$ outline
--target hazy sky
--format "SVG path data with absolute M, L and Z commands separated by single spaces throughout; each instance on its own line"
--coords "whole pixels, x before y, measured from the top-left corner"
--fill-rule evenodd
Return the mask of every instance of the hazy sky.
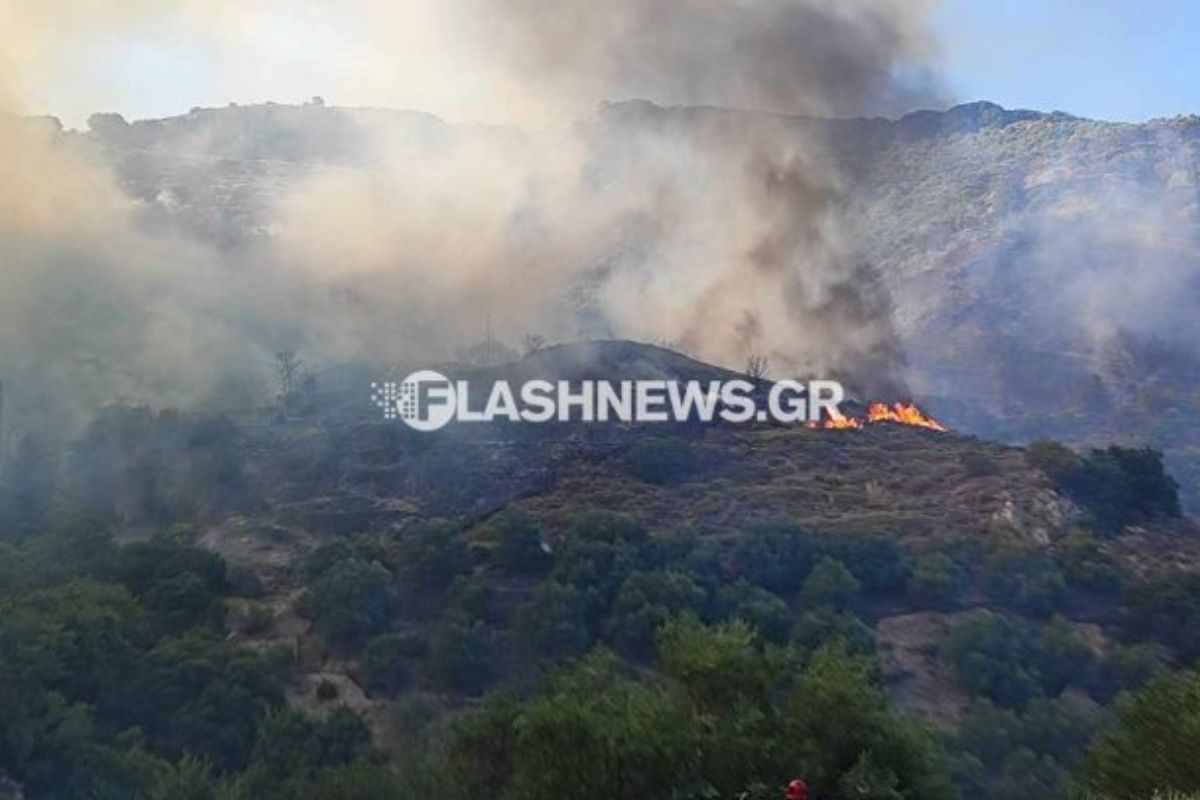
M 949 0 L 937 16 L 948 76 L 957 95 L 965 99 L 988 99 L 1006 106 L 1065 111 L 1095 118 L 1132 121 L 1200 111 L 1200 3 L 1195 0 Z
M 181 113 L 192 106 L 268 100 L 293 103 L 319 93 L 337 104 L 419 107 L 459 119 L 471 119 L 485 81 L 484 68 L 454 63 L 418 30 L 398 30 L 384 38 L 364 24 L 330 18 L 327 6 L 307 0 L 264 0 L 252 16 L 239 16 L 235 26 L 199 34 L 185 22 L 167 18 L 111 32 L 76 49 L 75 63 L 64 65 L 60 78 L 34 83 L 27 110 L 60 114 L 69 125 L 80 125 L 91 110 L 112 109 L 137 118 Z M 1006 106 L 1065 111 L 1089 117 L 1133 121 L 1200 110 L 1200 4 L 1194 0 L 946 0 L 936 16 L 944 77 L 959 100 L 988 99 Z M 386 56 L 412 49 L 415 63 L 431 65 L 430 74 L 398 74 Z

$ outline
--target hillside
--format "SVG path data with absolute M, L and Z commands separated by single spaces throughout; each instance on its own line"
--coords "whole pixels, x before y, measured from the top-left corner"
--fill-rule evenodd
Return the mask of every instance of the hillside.
M 858 780 L 861 743 L 848 763 L 829 750 L 829 721 L 793 734 L 769 694 L 736 695 L 758 704 L 754 723 L 703 694 L 712 653 L 741 665 L 717 684 L 734 686 L 754 675 L 813 704 L 827 691 L 864 706 L 846 736 L 887 747 L 896 778 L 925 797 L 1010 797 L 1014 783 L 1026 782 L 1029 797 L 1050 798 L 1064 787 L 1093 739 L 1111 726 L 1113 697 L 1200 656 L 1200 529 L 1180 514 L 1174 486 L 1154 452 L 1116 449 L 1079 454 L 1045 442 L 1026 451 L 965 435 L 881 422 L 853 431 L 770 424 L 455 424 L 428 434 L 382 418 L 362 388 L 369 371 L 349 367 L 287 413 L 274 410 L 232 417 L 113 406 L 98 417 L 56 472 L 32 462 L 7 477 L 0 504 L 8 542 L 0 547 L 0 636 L 44 636 L 36 658 L 9 679 L 24 688 L 9 700 L 13 731 L 45 723 L 44 692 L 65 692 L 97 728 L 74 747 L 102 748 L 103 731 L 136 724 L 168 743 L 144 754 L 130 735 L 119 739 L 104 769 L 68 771 L 76 779 L 138 783 L 145 760 L 197 752 L 222 772 L 189 774 L 186 760 L 163 773 L 181 781 L 225 780 L 273 798 L 282 755 L 309 746 L 308 775 L 379 750 L 386 762 L 354 763 L 394 789 L 457 798 L 450 780 L 482 780 L 491 758 L 514 759 L 512 780 L 561 779 L 519 760 L 528 740 L 509 738 L 518 718 L 539 719 L 547 702 L 581 714 L 596 680 L 614 704 L 585 726 L 662 701 L 682 715 L 664 736 L 677 743 L 685 718 L 718 738 L 701 746 L 724 752 L 724 737 L 748 724 L 759 749 L 728 772 L 699 770 L 700 795 L 727 796 L 750 781 L 778 782 L 799 766 L 828 787 Z M 616 340 L 548 347 L 512 364 L 439 367 L 476 387 L 508 379 L 721 378 L 732 374 L 660 347 Z M 10 777 L 40 792 L 56 786 L 53 759 L 74 757 L 49 743 L 4 760 Z M 79 643 L 55 621 L 92 613 L 108 634 Z M 74 671 L 81 646 L 114 673 L 102 691 Z M 817 748 L 774 763 L 778 736 Z M 651 766 L 631 772 L 659 786 L 676 767 Z M 223 675 L 220 689 L 184 679 L 189 674 Z M 609 755 L 585 758 L 598 783 Z M 697 707 L 675 708 L 685 686 Z M 634 740 L 660 723 L 634 723 Z M 486 756 L 469 747 L 502 748 L 519 748 Z M 230 733 L 210 739 L 210 723 Z
M 664 109 L 642 101 L 603 106 L 577 126 L 599 155 L 598 171 L 651 156 L 638 147 L 639 136 L 668 134 L 684 147 L 763 121 L 824 148 L 846 184 L 855 254 L 878 273 L 892 301 L 897 345 L 907 359 L 901 377 L 939 414 L 960 430 L 1018 443 L 1049 434 L 1081 444 L 1144 443 L 1164 449 L 1190 503 L 1200 496 L 1200 427 L 1194 424 L 1200 366 L 1194 347 L 1200 278 L 1199 123 L 1194 117 L 1122 125 L 976 103 L 941 112 L 918 112 L 897 120 L 819 121 L 708 108 Z M 168 224 L 234 254 L 276 238 L 280 199 L 314 179 L 335 180 L 377 163 L 419 164 L 485 146 L 525 156 L 540 147 L 537 134 L 511 129 L 459 126 L 420 113 L 272 105 L 196 110 L 182 117 L 131 123 L 100 114 L 82 139 L 101 148 L 154 226 Z M 581 330 L 610 335 L 588 300 L 593 287 L 585 280 L 565 297 Z

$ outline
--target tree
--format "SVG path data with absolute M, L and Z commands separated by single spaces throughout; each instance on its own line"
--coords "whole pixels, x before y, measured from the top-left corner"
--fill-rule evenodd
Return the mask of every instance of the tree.
M 739 619 L 751 625 L 764 639 L 780 644 L 786 642 L 793 624 L 792 612 L 785 602 L 777 595 L 743 581 L 722 587 L 717 594 L 718 617 L 728 620 Z
M 360 760 L 350 764 L 326 769 L 320 772 L 312 787 L 303 795 L 303 800 L 407 800 L 415 795 L 408 792 L 400 777 L 383 765 L 367 760 Z
M 907 591 L 909 598 L 920 606 L 942 610 L 953 607 L 961 598 L 969 586 L 969 577 L 966 572 L 954 559 L 943 553 L 932 553 L 919 557 L 908 580 Z
M 783 719 L 794 758 L 814 786 L 838 786 L 842 792 L 883 791 L 885 797 L 894 792 L 902 797 L 947 798 L 954 794 L 941 751 L 931 733 L 917 722 L 899 717 L 890 712 L 884 691 L 874 682 L 870 663 L 850 655 L 838 646 L 818 650 L 807 666 L 787 703 Z
M 1051 557 L 1043 551 L 1032 548 L 1010 548 L 997 551 L 985 560 L 981 570 L 981 583 L 985 594 L 993 601 L 1014 610 L 1042 617 L 1049 616 L 1060 607 L 1066 596 L 1066 581 Z
M 700 710 L 707 714 L 730 713 L 740 702 L 748 700 L 757 705 L 769 705 L 771 691 L 782 675 L 787 662 L 774 658 L 767 658 L 759 647 L 755 632 L 746 622 L 738 620 L 708 628 L 693 617 L 684 616 L 671 621 L 662 628 L 658 638 L 658 658 L 663 672 L 681 684 Z
M 501 795 L 512 779 L 517 738 L 516 723 L 523 709 L 519 701 L 513 696 L 502 693 L 488 694 L 478 712 L 454 719 L 450 724 L 445 765 L 445 771 L 452 783 L 453 796 L 461 798 L 481 798 Z
M 370 732 L 360 717 L 350 709 L 340 708 L 334 711 L 324 720 L 318 721 L 295 709 L 288 708 L 275 711 L 263 721 L 259 729 L 250 764 L 245 773 L 245 785 L 250 797 L 314 797 L 308 789 L 325 769 L 344 767 L 366 758 L 370 753 Z
M 296 402 L 298 379 L 303 362 L 294 351 L 288 350 L 275 352 L 277 378 L 279 382 L 279 389 L 278 400 L 281 413 L 286 416 L 292 413 Z
M 353 557 L 336 564 L 320 575 L 301 598 L 300 605 L 302 611 L 313 619 L 320 631 L 334 642 L 344 645 L 352 645 L 360 642 L 366 637 L 381 630 L 390 618 L 394 599 L 392 575 L 382 564 Z
M 593 641 L 588 624 L 587 601 L 583 593 L 571 586 L 552 580 L 543 583 L 535 590 L 528 604 L 519 611 L 516 621 L 516 628 L 521 638 L 538 655 L 550 661 L 582 654 Z
M 1084 458 L 1055 442 L 1041 441 L 1031 445 L 1027 451 L 1027 457 L 1031 464 L 1045 471 L 1061 490 L 1087 511 L 1091 527 L 1101 533 L 1115 534 L 1127 525 L 1158 517 L 1178 517 L 1182 513 L 1178 495 L 1178 484 L 1165 472 L 1161 453 L 1148 448 L 1124 448 L 1116 446 L 1091 450 Z
M 541 529 L 531 517 L 519 511 L 506 510 L 493 519 L 488 526 L 490 534 L 496 543 L 494 555 L 497 564 L 507 571 L 516 574 L 535 575 L 544 573 L 553 564 L 553 558 L 544 544 Z
M 861 588 L 861 584 L 842 562 L 829 557 L 823 557 L 813 568 L 803 583 L 801 590 L 801 599 L 811 608 L 827 607 L 837 610 L 844 610 L 855 601 Z
M 430 668 L 433 676 L 444 688 L 466 694 L 478 694 L 491 683 L 494 677 L 490 640 L 483 626 L 477 623 L 471 624 L 451 619 L 439 629 L 432 642 Z
M 546 344 L 545 338 L 539 334 L 533 333 L 527 333 L 522 340 L 522 349 L 525 357 L 529 357 L 545 348 Z
M 148 796 L 148 800 L 216 800 L 218 787 L 210 763 L 187 754 L 178 762 L 169 766 L 158 779 Z
M 756 386 L 764 379 L 768 371 L 769 361 L 767 357 L 760 353 L 750 353 L 747 358 L 745 373 Z
M 1163 668 L 1162 664 L 1151 647 L 1138 645 L 1130 646 L 1116 645 L 1096 665 L 1089 688 L 1090 693 L 1098 702 L 1107 703 L 1115 696 L 1122 692 L 1139 689 L 1159 674 Z
M 1189 793 L 1200 792 L 1200 759 L 1195 758 L 1200 749 L 1200 673 L 1190 671 L 1164 676 L 1119 704 L 1117 725 L 1101 736 L 1087 758 L 1082 771 L 1083 779 L 1096 793 L 1116 797 L 1149 797 L 1156 791 Z
M 873 631 L 857 617 L 849 613 L 836 611 L 827 606 L 814 610 L 802 612 L 792 629 L 791 641 L 803 654 L 813 653 L 827 646 L 836 645 L 855 655 L 868 656 L 875 652 L 875 640 Z
M 16 538 L 30 533 L 46 522 L 51 512 L 59 481 L 59 468 L 57 452 L 52 446 L 43 443 L 30 434 L 20 439 L 10 464 L 0 464 L 0 468 L 7 467 L 2 473 L 3 479 L 0 483 L 0 536 Z
M 707 592 L 682 573 L 670 571 L 640 572 L 631 573 L 617 592 L 610 612 L 608 626 L 612 641 L 625 652 L 634 656 L 650 655 L 658 629 L 672 617 L 683 612 L 701 613 L 707 599 Z
M 1027 628 L 1015 620 L 985 610 L 973 611 L 951 633 L 942 648 L 942 655 L 953 668 L 959 682 L 973 692 L 1004 706 L 1018 707 L 1040 692 L 1041 677 L 1033 663 L 1032 638 Z
M 1047 696 L 1054 697 L 1058 695 L 1071 684 L 1088 685 L 1094 658 L 1092 650 L 1061 618 L 1057 618 L 1040 632 L 1036 642 L 1036 665 L 1041 677 L 1042 689 Z
M 1043 471 L 1052 479 L 1058 481 L 1064 478 L 1077 468 L 1079 461 L 1079 457 L 1075 452 L 1058 442 L 1047 439 L 1031 442 L 1026 449 L 1026 460 L 1032 466 Z
M 471 565 L 470 552 L 458 529 L 448 523 L 434 523 L 418 527 L 406 533 L 400 541 L 399 550 L 401 563 L 400 568 L 409 580 L 423 588 L 439 590 L 445 589 L 457 575 L 467 572 Z
M 599 654 L 562 676 L 521 715 L 513 762 L 512 796 L 541 800 L 570 797 L 574 800 L 611 800 L 615 798 L 669 798 L 677 791 L 692 784 L 698 757 L 699 721 L 682 697 L 655 684 L 622 678 L 617 662 Z
M 395 694 L 407 683 L 408 675 L 406 659 L 409 652 L 407 639 L 399 634 L 385 634 L 369 639 L 364 649 L 362 666 L 367 685 L 370 689 L 378 691 L 390 696 Z
M 781 595 L 786 595 L 797 590 L 811 570 L 818 554 L 814 542 L 800 530 L 788 524 L 759 524 L 751 527 L 729 545 L 723 556 L 723 573 L 726 578 L 734 579 L 741 578 L 750 583 Z

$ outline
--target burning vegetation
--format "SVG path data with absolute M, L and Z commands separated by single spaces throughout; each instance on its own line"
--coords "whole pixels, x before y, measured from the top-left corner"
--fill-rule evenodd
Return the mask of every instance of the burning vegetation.
M 943 432 L 949 430 L 934 418 L 926 414 L 914 403 L 897 402 L 890 404 L 883 402 L 874 402 L 868 406 L 865 415 L 857 416 L 844 416 L 840 419 L 828 418 L 819 423 L 810 423 L 809 427 L 827 429 L 861 429 L 870 424 L 893 423 Z

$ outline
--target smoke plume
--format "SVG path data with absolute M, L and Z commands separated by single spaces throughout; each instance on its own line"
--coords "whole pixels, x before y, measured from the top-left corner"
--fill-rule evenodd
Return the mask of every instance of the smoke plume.
M 555 340 L 600 334 L 674 344 L 695 355 L 737 367 L 751 354 L 768 356 L 774 374 L 838 375 L 873 393 L 899 380 L 888 300 L 870 266 L 852 257 L 853 224 L 838 171 L 798 115 L 880 114 L 904 109 L 930 96 L 927 3 L 868 0 L 619 0 L 609 3 L 568 0 L 548 7 L 525 0 L 449 0 L 436 7 L 404 1 L 383 12 L 369 3 L 297 4 L 324 25 L 347 31 L 368 74 L 340 72 L 347 84 L 384 86 L 388 75 L 443 98 L 470 87 L 483 117 L 502 105 L 520 125 L 454 128 L 414 115 L 398 118 L 317 107 L 266 112 L 275 128 L 263 134 L 236 109 L 149 129 L 98 120 L 91 135 L 64 132 L 52 122 L 0 117 L 0 371 L 21 414 L 56 412 L 75 419 L 97 404 L 123 398 L 184 407 L 237 393 L 262 398 L 275 350 L 301 349 L 314 361 L 441 357 L 480 337 L 485 325 L 512 342 L 533 331 Z M 0 105 L 19 109 L 43 78 L 89 87 L 88 76 L 70 70 L 74 54 L 120 32 L 166 25 L 228 55 L 265 4 L 121 3 L 58 0 L 33 6 L 0 0 L 0 73 L 9 77 Z M 290 170 L 244 221 L 217 191 L 237 158 L 256 181 L 282 161 Z M 131 178 L 130 164 L 169 176 L 151 193 Z M 295 141 L 313 142 L 321 158 L 275 150 Z M 754 110 L 738 116 L 671 105 L 727 106 Z M 404 50 L 393 44 L 423 39 L 433 43 Z M 596 104 L 642 97 L 659 104 L 638 103 Z

